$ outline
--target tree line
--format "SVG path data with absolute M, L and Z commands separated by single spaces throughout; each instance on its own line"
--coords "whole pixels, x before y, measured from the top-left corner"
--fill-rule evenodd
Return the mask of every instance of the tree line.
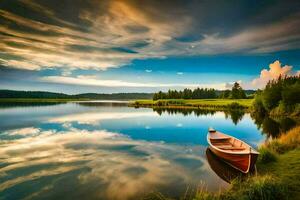
M 231 90 L 219 91 L 216 90 L 212 88 L 197 88 L 193 90 L 191 89 L 186 88 L 183 90 L 178 90 L 180 91 L 174 90 L 168 90 L 168 92 L 164 92 L 160 91 L 156 93 L 154 93 L 153 98 L 153 100 L 166 99 L 212 99 L 216 98 L 233 99 L 242 99 L 247 97 L 245 92 L 239 84 L 239 83 L 235 82 Z
M 0 99 L 3 98 L 22 98 L 43 99 L 93 99 L 114 100 L 124 100 L 145 99 L 150 99 L 153 97 L 153 93 L 114 93 L 110 94 L 96 93 L 88 93 L 76 94 L 72 95 L 61 93 L 57 93 L 42 91 L 25 91 L 5 90 L 0 90 Z
M 253 108 L 256 113 L 265 114 L 278 115 L 283 116 L 281 115 L 291 114 L 295 115 L 300 116 L 300 74 L 299 76 L 281 77 L 281 76 L 277 79 L 268 82 L 264 90 L 260 90 L 256 92 Z

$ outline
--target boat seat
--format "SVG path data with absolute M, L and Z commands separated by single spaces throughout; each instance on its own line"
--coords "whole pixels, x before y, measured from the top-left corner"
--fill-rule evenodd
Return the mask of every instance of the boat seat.
M 230 139 L 230 137 L 229 137 L 223 136 L 225 137 L 214 137 L 216 138 L 211 137 L 210 139 L 215 140 L 221 140 Z
M 225 150 L 245 150 L 245 148 L 243 147 L 234 147 L 230 146 L 232 147 L 228 146 L 218 146 L 218 148 Z

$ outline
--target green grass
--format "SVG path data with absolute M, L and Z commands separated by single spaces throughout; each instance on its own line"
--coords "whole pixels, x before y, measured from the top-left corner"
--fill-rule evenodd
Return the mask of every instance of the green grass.
M 41 103 L 50 103 L 63 102 L 76 101 L 85 100 L 89 100 L 87 99 L 56 99 L 40 98 L 0 98 L 0 103 L 36 103 L 34 102 Z
M 154 107 L 175 108 L 222 108 L 228 108 L 231 106 L 235 108 L 250 108 L 252 104 L 253 100 L 254 99 L 167 99 L 165 100 L 138 100 L 130 102 L 130 106 L 143 107 Z
M 258 158 L 258 162 L 263 163 L 268 163 L 273 162 L 277 160 L 277 156 L 275 152 L 273 150 L 266 147 L 265 146 L 261 146 L 259 149 L 259 152 L 260 154 Z

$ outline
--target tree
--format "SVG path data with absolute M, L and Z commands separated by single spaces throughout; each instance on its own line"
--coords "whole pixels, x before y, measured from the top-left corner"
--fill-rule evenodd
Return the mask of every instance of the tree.
M 219 98 L 225 99 L 230 98 L 231 92 L 231 91 L 227 89 L 228 90 L 223 91 L 220 95 Z
M 246 98 L 246 95 L 244 91 L 240 85 L 239 83 L 235 82 L 232 88 L 231 94 L 231 98 L 234 99 L 239 99 Z

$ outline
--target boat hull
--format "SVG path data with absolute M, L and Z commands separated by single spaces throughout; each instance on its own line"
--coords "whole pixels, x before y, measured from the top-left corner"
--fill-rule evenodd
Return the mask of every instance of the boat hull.
M 259 155 L 254 153 L 242 154 L 237 154 L 239 153 L 233 154 L 229 153 L 220 151 L 217 149 L 211 146 L 209 146 L 210 150 L 216 155 L 224 161 L 233 167 L 239 170 L 244 173 L 248 173 L 250 170 L 254 168 L 258 156 Z

